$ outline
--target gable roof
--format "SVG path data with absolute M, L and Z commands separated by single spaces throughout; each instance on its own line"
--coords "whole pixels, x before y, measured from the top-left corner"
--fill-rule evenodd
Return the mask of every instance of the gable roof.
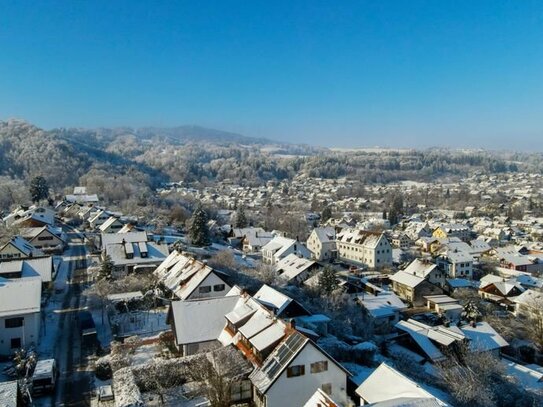
M 128 243 L 141 242 L 148 242 L 148 237 L 146 232 L 128 232 L 126 233 L 102 233 L 101 236 L 102 247 L 105 247 L 110 244 L 119 244 L 124 242 Z
M 409 287 L 413 288 L 417 286 L 422 283 L 425 279 L 416 275 L 407 273 L 403 270 L 401 270 L 396 273 L 390 277 L 390 280 Z
M 294 253 L 289 254 L 289 255 L 278 261 L 274 268 L 279 273 L 281 278 L 289 281 L 294 279 L 302 273 L 316 264 L 316 262 L 303 257 L 300 257 Z
M 436 264 L 430 262 L 426 262 L 419 259 L 414 259 L 403 271 L 409 274 L 415 275 L 422 278 L 426 278 L 431 272 L 437 268 Z
M 356 393 L 364 400 L 369 403 L 377 403 L 392 400 L 405 399 L 409 400 L 416 399 L 432 399 L 436 401 L 438 406 L 447 406 L 447 404 L 437 398 L 423 388 L 417 383 L 407 377 L 386 363 L 382 363 L 356 390 Z M 403 405 L 405 404 L 391 404 L 395 406 Z
M 32 277 L 39 277 L 43 283 L 52 281 L 53 263 L 53 258 L 49 256 L 45 257 L 11 260 L 0 262 L 0 275 L 7 273 L 21 273 L 23 278 Z
M 183 344 L 196 343 L 217 340 L 226 324 L 225 314 L 233 310 L 238 301 L 240 296 L 235 295 L 206 299 L 202 299 L 182 301 L 172 301 L 171 306 L 175 329 L 177 344 Z
M 103 232 L 116 223 L 121 223 L 119 219 L 113 216 L 110 216 L 103 224 L 99 226 L 99 230 Z
M 30 243 L 21 236 L 15 236 L 0 248 L 0 251 L 9 245 L 13 246 L 16 249 L 20 252 L 26 257 L 35 257 L 44 256 L 44 253 L 40 250 L 36 248 Z
M 320 227 L 313 229 L 313 231 L 317 238 L 317 239 L 323 243 L 331 242 L 335 241 L 336 237 L 336 233 L 334 228 L 332 227 Z
M 337 235 L 337 240 L 341 242 L 361 245 L 365 247 L 375 249 L 379 243 L 382 239 L 387 240 L 384 233 L 380 233 L 369 231 L 357 229 L 342 229 Z
M 470 341 L 469 343 L 469 347 L 471 351 L 483 352 L 498 349 L 509 345 L 507 341 L 494 330 L 491 325 L 486 322 L 479 322 L 473 325 L 469 324 L 461 327 L 462 331 Z
M 348 375 L 351 375 L 348 371 L 317 345 L 298 331 L 293 331 L 266 359 L 261 367 L 254 370 L 249 377 L 251 381 L 261 394 L 265 394 L 277 379 L 295 358 L 307 345 L 312 346 L 319 351 L 333 363 Z
M 33 277 L 17 279 L 6 279 L 0 277 L 0 306 L 0 317 L 6 317 L 31 313 L 40 312 L 41 306 L 41 292 L 42 282 L 40 277 Z

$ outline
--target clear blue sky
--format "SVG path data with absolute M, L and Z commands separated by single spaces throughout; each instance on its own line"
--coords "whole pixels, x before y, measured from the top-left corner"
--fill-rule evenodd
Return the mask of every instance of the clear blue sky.
M 246 135 L 329 146 L 460 146 L 543 150 L 543 1 L 538 0 L 328 1 L 178 1 L 18 1 L 0 0 L 0 118 L 21 117 L 45 128 L 76 126 L 167 126 L 195 124 L 240 132 Z

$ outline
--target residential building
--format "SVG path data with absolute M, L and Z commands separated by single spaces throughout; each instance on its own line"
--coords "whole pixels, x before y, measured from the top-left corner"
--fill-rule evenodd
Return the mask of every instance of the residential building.
M 334 259 L 337 254 L 336 233 L 334 227 L 320 227 L 313 229 L 307 241 L 307 248 L 312 252 L 312 258 L 318 261 L 329 261 Z
M 132 272 L 153 269 L 159 265 L 167 258 L 169 251 L 166 244 L 157 243 L 149 241 L 145 233 L 130 232 L 125 234 L 113 233 L 101 233 L 102 249 L 102 260 L 109 256 L 113 264 L 113 272 L 115 276 L 122 276 Z
M 436 263 L 440 269 L 446 273 L 448 278 L 473 278 L 473 256 L 466 252 L 458 250 L 449 250 L 436 257 Z
M 403 271 L 406 273 L 414 275 L 423 278 L 429 282 L 441 288 L 443 288 L 445 285 L 447 274 L 434 263 L 428 260 L 424 259 L 414 259 Z
M 395 325 L 400 319 L 400 313 L 407 308 L 407 307 L 398 296 L 391 292 L 383 291 L 376 294 L 365 293 L 357 295 L 356 300 L 363 308 L 368 316 L 370 317 L 374 329 L 386 329 Z
M 384 233 L 379 233 L 355 229 L 343 229 L 337 235 L 337 241 L 338 259 L 342 261 L 365 266 L 372 269 L 376 269 L 392 266 L 392 248 Z
M 425 304 L 424 296 L 442 294 L 443 290 L 439 287 L 431 283 L 423 277 L 420 277 L 414 274 L 407 273 L 402 269 L 390 277 L 392 284 L 393 291 L 403 300 L 416 306 L 420 306 Z
M 182 300 L 189 300 L 219 297 L 223 297 L 229 292 L 232 287 L 226 282 L 226 275 L 219 271 L 215 270 L 206 264 L 182 253 L 174 251 L 154 270 L 154 274 L 162 285 L 170 291 L 173 297 Z
M 35 277 L 7 279 L 0 276 L 0 355 L 5 356 L 10 356 L 16 349 L 38 344 L 40 336 L 40 325 L 41 297 L 42 281 L 40 276 Z
M 306 248 L 304 244 L 296 240 L 279 236 L 275 236 L 272 240 L 262 247 L 262 260 L 265 264 L 274 265 L 281 260 L 290 255 L 293 254 L 299 257 L 303 257 L 308 259 L 311 258 L 311 252 Z
M 0 262 L 5 260 L 18 259 L 22 259 L 36 257 L 41 257 L 46 255 L 42 251 L 36 248 L 31 244 L 23 238 L 19 236 L 15 236 L 9 241 L 7 243 L 0 247 Z
M 297 285 L 303 283 L 319 266 L 315 261 L 302 257 L 294 253 L 291 253 L 276 263 L 274 267 L 275 271 L 281 279 L 289 283 Z
M 61 254 L 66 246 L 66 237 L 61 229 L 54 228 L 48 224 L 44 226 L 40 227 L 25 228 L 20 230 L 20 235 L 36 248 L 48 253 Z
M 463 241 L 471 241 L 471 230 L 468 226 L 460 224 L 444 224 L 439 226 L 433 231 L 432 236 L 438 238 L 444 238 L 457 237 Z
M 347 400 L 347 377 L 351 374 L 312 341 L 297 331 L 292 331 L 286 338 L 264 361 L 262 366 L 257 367 L 250 376 L 254 391 L 253 403 L 258 407 L 269 407 L 302 406 L 310 399 L 317 389 L 321 389 L 333 399 L 344 404 Z

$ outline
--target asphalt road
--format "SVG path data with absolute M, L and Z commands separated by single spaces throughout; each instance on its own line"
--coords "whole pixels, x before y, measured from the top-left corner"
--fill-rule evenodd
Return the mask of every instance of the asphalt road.
M 87 348 L 82 342 L 78 325 L 78 312 L 85 305 L 82 293 L 86 279 L 86 249 L 81 234 L 68 232 L 69 242 L 69 247 L 64 254 L 64 261 L 68 261 L 68 269 L 66 291 L 59 321 L 59 327 L 55 345 L 55 357 L 57 361 L 59 370 L 59 376 L 53 399 L 53 406 L 90 406 L 90 396 L 92 380 L 92 374 L 89 369 L 92 350 Z

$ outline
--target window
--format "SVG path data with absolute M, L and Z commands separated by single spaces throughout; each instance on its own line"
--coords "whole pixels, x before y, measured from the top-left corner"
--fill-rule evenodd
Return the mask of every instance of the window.
M 305 374 L 305 365 L 295 365 L 287 368 L 287 377 L 294 377 L 301 376 Z
M 11 349 L 16 349 L 21 348 L 21 338 L 12 338 L 11 341 Z
M 323 372 L 328 370 L 328 361 L 320 361 L 311 364 L 311 373 L 313 374 Z
M 53 236 L 39 236 L 38 239 L 38 241 L 42 241 L 53 240 Z
M 213 291 L 224 291 L 225 289 L 225 284 L 218 284 L 213 286 Z
M 247 400 L 251 398 L 252 392 L 252 388 L 250 380 L 244 380 L 244 381 L 231 384 L 231 400 L 234 401 Z
M 326 383 L 321 386 L 321 388 L 326 394 L 331 395 L 332 393 L 332 384 L 330 383 Z
M 202 293 L 207 293 L 211 292 L 211 286 L 201 286 L 203 287 L 199 287 L 199 293 L 204 294 Z
M 24 318 L 22 317 L 17 317 L 15 318 L 10 318 L 5 320 L 5 328 L 13 328 L 22 327 L 24 323 Z

